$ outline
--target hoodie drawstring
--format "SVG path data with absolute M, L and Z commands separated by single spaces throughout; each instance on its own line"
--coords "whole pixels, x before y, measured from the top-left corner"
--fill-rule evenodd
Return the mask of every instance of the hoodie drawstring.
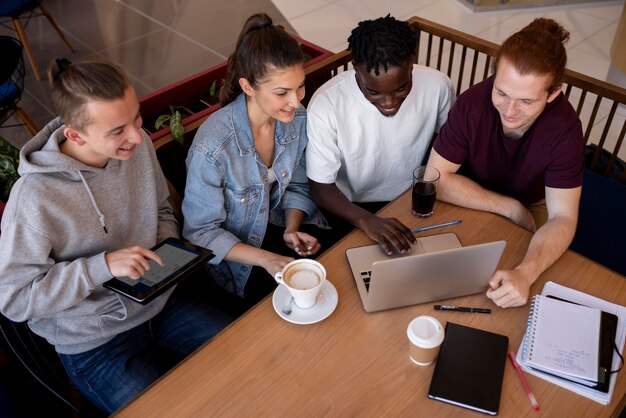
M 97 214 L 99 222 L 103 228 L 105 234 L 108 234 L 105 222 L 105 218 L 99 208 L 97 204 L 90 188 L 86 180 L 82 174 L 82 173 L 79 169 L 77 172 L 82 181 L 91 201 L 93 207 Z

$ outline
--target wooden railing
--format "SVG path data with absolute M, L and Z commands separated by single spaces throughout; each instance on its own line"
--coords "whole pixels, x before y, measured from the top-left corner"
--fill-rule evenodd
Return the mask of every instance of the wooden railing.
M 496 44 L 428 20 L 417 17 L 412 17 L 408 21 L 412 29 L 417 33 L 418 43 L 416 54 L 416 62 L 436 69 L 447 74 L 452 81 L 457 95 L 473 85 L 489 77 L 491 61 L 500 46 Z

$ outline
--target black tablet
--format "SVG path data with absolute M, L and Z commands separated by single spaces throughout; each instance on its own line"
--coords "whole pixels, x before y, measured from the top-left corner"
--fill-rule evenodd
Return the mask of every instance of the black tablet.
M 112 290 L 143 304 L 147 303 L 163 291 L 186 277 L 203 263 L 213 258 L 213 253 L 209 250 L 175 238 L 168 238 L 152 248 L 166 263 L 162 266 L 149 259 L 150 269 L 143 277 L 136 280 L 126 277 L 116 277 L 104 283 L 104 287 Z

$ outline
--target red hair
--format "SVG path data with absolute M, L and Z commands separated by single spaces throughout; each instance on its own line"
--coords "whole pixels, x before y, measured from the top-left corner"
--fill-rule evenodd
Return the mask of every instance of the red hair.
M 564 44 L 569 38 L 569 32 L 553 19 L 543 18 L 537 18 L 528 25 L 505 40 L 501 46 L 493 62 L 493 72 L 497 72 L 499 60 L 503 58 L 510 62 L 521 75 L 531 74 L 552 76 L 546 91 L 550 94 L 560 87 L 567 61 L 567 56 Z

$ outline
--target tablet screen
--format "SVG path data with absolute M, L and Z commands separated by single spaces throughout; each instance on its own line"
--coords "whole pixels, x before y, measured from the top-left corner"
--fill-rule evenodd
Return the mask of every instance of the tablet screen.
M 146 303 L 166 289 L 186 277 L 204 262 L 213 257 L 212 253 L 208 250 L 174 238 L 169 238 L 151 249 L 164 260 L 164 266 L 160 265 L 153 260 L 149 260 L 150 270 L 145 273 L 143 277 L 136 280 L 126 277 L 116 277 L 103 284 L 106 287 L 141 303 Z
M 182 248 L 171 243 L 167 243 L 155 251 L 164 261 L 165 265 L 161 266 L 153 260 L 149 260 L 150 270 L 145 273 L 140 279 L 135 280 L 128 277 L 118 277 L 117 279 L 131 286 L 142 283 L 148 286 L 153 286 L 158 284 L 193 260 L 198 257 L 198 253 L 192 252 L 186 248 Z

